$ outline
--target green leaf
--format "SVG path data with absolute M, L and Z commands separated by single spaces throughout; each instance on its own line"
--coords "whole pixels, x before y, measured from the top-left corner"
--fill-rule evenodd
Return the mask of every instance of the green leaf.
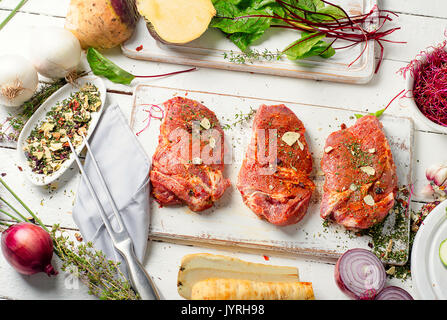
M 253 42 L 261 37 L 264 33 L 263 31 L 259 31 L 261 32 L 249 33 L 241 33 L 243 32 L 231 34 L 229 37 L 230 40 L 237 45 L 240 50 L 244 52 L 248 49 L 249 45 L 253 43 Z
M 135 77 L 131 74 L 118 66 L 108 59 L 103 56 L 100 52 L 95 49 L 90 47 L 87 51 L 87 60 L 90 66 L 93 73 L 99 76 L 103 76 L 111 81 L 115 83 L 126 84 L 126 85 L 130 84 Z
M 321 20 L 333 20 L 332 17 L 337 18 L 335 19 L 346 18 L 346 14 L 339 8 L 335 6 L 333 6 L 329 5 L 331 6 L 326 6 L 322 8 L 317 10 L 318 13 L 322 13 L 327 15 L 325 15 L 313 15 L 315 19 L 316 16 Z
M 325 3 L 323 1 L 319 0 L 314 0 L 314 4 L 317 11 L 325 7 Z
M 304 56 L 306 57 L 315 56 L 319 56 L 326 59 L 332 57 L 335 53 L 335 49 L 332 48 L 331 44 L 322 40 L 321 40 L 316 44 L 312 47 L 312 49 Z
M 315 45 L 317 45 L 325 36 L 324 34 L 320 34 L 314 33 L 307 34 L 303 33 L 301 38 L 296 41 L 290 45 L 285 51 L 283 51 L 290 60 L 295 60 L 304 58 L 309 56 L 309 53 Z
M 385 112 L 386 108 L 378 110 L 374 113 L 368 113 L 368 115 L 372 115 L 378 118 L 380 118 L 383 114 Z M 354 114 L 354 116 L 358 119 L 364 116 L 360 114 Z
M 374 113 L 371 113 L 371 115 L 373 115 L 377 117 L 378 118 L 385 112 L 386 108 L 379 110 Z

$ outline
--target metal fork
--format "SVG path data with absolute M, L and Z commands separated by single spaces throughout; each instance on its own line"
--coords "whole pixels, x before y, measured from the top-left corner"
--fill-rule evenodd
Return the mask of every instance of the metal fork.
M 113 198 L 100 170 L 95 157 L 92 152 L 89 143 L 83 134 L 83 138 L 92 162 L 99 177 L 99 180 L 106 194 L 119 227 L 116 231 L 112 226 L 110 221 L 106 214 L 102 205 L 91 183 L 90 179 L 86 173 L 76 152 L 70 140 L 68 142 L 84 179 L 91 194 L 100 212 L 102 219 L 111 238 L 114 246 L 124 259 L 126 263 L 128 272 L 132 286 L 143 300 L 159 300 L 160 298 L 156 288 L 152 280 L 136 256 L 134 249 L 133 243 L 123 222 L 121 216 Z

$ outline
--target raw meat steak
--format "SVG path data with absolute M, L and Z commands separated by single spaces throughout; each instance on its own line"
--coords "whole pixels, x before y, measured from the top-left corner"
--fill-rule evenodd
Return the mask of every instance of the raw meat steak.
M 254 119 L 252 137 L 239 173 L 237 186 L 243 198 L 244 203 L 257 215 L 276 225 L 290 225 L 298 222 L 305 216 L 315 185 L 308 177 L 312 170 L 312 159 L 304 135 L 305 129 L 302 123 L 292 111 L 283 105 L 268 106 L 262 105 L 258 110 Z M 272 152 L 269 152 L 269 145 L 273 145 Z
M 382 130 L 382 125 L 376 117 L 368 115 L 361 118 L 351 127 L 332 133 L 327 139 L 321 165 L 325 176 L 324 193 L 320 209 L 320 214 L 323 219 L 329 218 L 349 229 L 366 229 L 383 220 L 392 208 L 397 189 L 397 178 L 395 166 L 389 144 Z
M 212 206 L 223 194 L 230 185 L 229 180 L 223 177 L 224 161 L 224 133 L 214 113 L 204 106 L 196 101 L 180 97 L 176 97 L 167 101 L 163 104 L 165 111 L 165 116 L 160 128 L 159 143 L 153 157 L 150 175 L 153 197 L 162 205 L 186 204 L 192 211 L 202 211 Z

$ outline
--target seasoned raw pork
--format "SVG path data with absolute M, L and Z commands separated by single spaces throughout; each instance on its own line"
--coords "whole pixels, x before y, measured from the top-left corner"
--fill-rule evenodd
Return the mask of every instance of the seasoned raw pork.
M 152 186 L 152 195 L 162 205 L 186 204 L 192 211 L 202 211 L 212 206 L 223 194 L 231 182 L 223 176 L 224 162 L 224 133 L 214 113 L 204 106 L 196 101 L 180 97 L 176 97 L 164 102 L 165 116 L 160 128 L 159 143 L 153 157 L 150 175 Z
M 237 186 L 243 198 L 245 204 L 260 217 L 276 225 L 288 225 L 296 223 L 303 218 L 307 210 L 312 193 L 315 187 L 309 176 L 312 170 L 312 159 L 304 135 L 305 129 L 302 123 L 292 111 L 283 105 L 268 106 L 262 105 L 257 112 L 254 120 L 252 137 L 239 173 Z
M 383 220 L 392 208 L 397 189 L 397 179 L 395 166 L 388 142 L 382 130 L 382 125 L 375 116 L 364 116 L 358 120 L 354 126 L 332 133 L 327 139 L 321 164 L 325 176 L 324 193 L 320 209 L 321 218 L 329 218 L 349 229 L 366 229 Z

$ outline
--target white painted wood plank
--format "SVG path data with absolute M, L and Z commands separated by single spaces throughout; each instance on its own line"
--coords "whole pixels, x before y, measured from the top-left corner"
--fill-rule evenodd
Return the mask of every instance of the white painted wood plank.
M 24 12 L 35 13 L 59 17 L 66 17 L 68 7 L 70 0 L 29 0 L 20 10 L 20 12 Z M 0 3 L 0 9 L 12 10 L 16 7 L 19 2 L 18 0 L 2 0 Z
M 289 266 L 298 268 L 301 281 L 312 282 L 316 299 L 323 300 L 344 300 L 348 299 L 337 287 L 334 280 L 334 263 L 320 262 L 307 260 L 303 257 L 288 257 L 281 255 L 273 256 L 265 252 L 242 251 L 236 248 L 221 248 L 201 247 L 157 241 L 153 241 L 148 243 L 148 250 L 143 264 L 159 290 L 162 299 L 177 300 L 184 300 L 177 292 L 177 276 L 179 266 L 184 255 L 198 253 L 208 253 L 225 255 L 253 262 L 271 265 Z M 49 278 L 46 274 L 41 273 L 30 276 L 24 276 L 17 273 L 6 261 L 0 253 L 0 296 L 8 299 L 55 300 L 69 300 L 74 299 L 79 300 L 96 299 L 89 295 L 85 286 L 81 283 L 74 280 L 60 270 L 60 261 L 57 257 L 53 257 L 53 263 L 56 269 L 60 272 L 57 276 Z M 400 286 L 414 295 L 414 291 L 410 280 L 404 281 L 397 279 L 390 279 L 387 284 Z M 264 255 L 269 255 L 267 261 Z M 73 231 L 66 233 L 73 235 Z
M 399 44 L 391 45 L 386 43 L 387 51 L 386 49 L 385 59 L 404 61 L 409 61 L 422 49 L 429 45 L 437 43 L 444 37 L 444 30 L 447 25 L 447 20 L 435 18 L 431 18 L 402 14 L 388 25 L 391 26 L 399 26 L 403 29 L 397 31 L 389 36 L 389 40 L 407 41 L 406 45 Z M 24 46 L 24 42 L 22 37 L 17 37 L 17 33 L 30 27 L 43 26 L 64 25 L 64 18 L 53 17 L 35 14 L 22 13 L 18 13 L 6 26 L 0 33 L 0 40 L 6 39 L 6 43 L 10 43 L 10 46 L 2 46 L 0 53 L 14 50 L 14 46 L 20 45 Z M 5 17 L 10 12 L 0 10 L 0 20 Z M 149 32 L 146 37 L 150 37 Z
M 178 87 L 187 87 L 193 90 L 206 90 L 254 97 L 269 98 L 312 104 L 356 109 L 362 108 L 366 111 L 378 110 L 384 106 L 401 90 L 405 87 L 405 81 L 397 72 L 405 63 L 394 61 L 384 60 L 381 68 L 369 84 L 356 86 L 348 84 L 322 82 L 240 72 L 225 71 L 203 68 L 195 72 L 160 78 L 134 80 L 131 86 L 119 85 L 106 80 L 108 89 L 131 92 L 137 83 L 156 83 L 162 85 L 167 84 Z M 27 53 L 25 41 L 18 41 L 30 25 L 42 24 L 49 25 L 63 25 L 63 19 L 26 14 L 19 14 L 0 33 L 0 41 L 12 44 L 0 47 L 0 54 L 10 52 Z M 105 51 L 105 55 L 120 66 L 132 73 L 139 75 L 150 75 L 166 73 L 187 68 L 182 66 L 135 60 L 123 56 L 118 48 Z M 426 35 L 421 35 L 417 38 L 423 38 L 427 43 L 436 41 L 440 35 L 439 24 L 433 24 L 429 27 L 437 29 L 436 33 L 426 29 Z M 387 112 L 391 114 L 408 114 L 409 109 L 402 100 L 399 107 L 396 101 Z M 412 57 L 423 47 L 411 42 L 411 47 L 407 50 L 413 52 L 408 58 Z M 415 125 L 416 129 L 432 131 L 425 125 L 418 122 Z M 409 34 L 406 38 L 411 38 L 411 27 L 403 34 Z M 409 26 L 418 27 L 411 21 L 407 21 Z M 394 53 L 399 56 L 399 51 L 408 52 L 404 50 L 398 50 Z M 3 111 L 3 117 L 8 114 L 2 107 Z M 5 15 L 4 11 L 0 13 L 0 18 Z M 83 59 L 83 65 L 87 66 L 87 62 Z M 420 17 L 412 17 L 416 19 L 423 19 Z M 250 84 L 242 86 L 237 84 Z M 390 52 L 396 48 L 390 48 Z
M 390 10 L 400 13 L 412 15 L 419 15 L 429 17 L 436 17 L 447 18 L 446 4 L 444 0 L 430 0 L 428 2 L 417 0 L 382 0 L 378 3 L 381 9 Z M 67 11 L 70 0 L 30 0 L 22 7 L 21 12 L 28 12 L 61 17 L 66 16 Z M 18 2 L 17 0 L 2 0 L 0 3 L 0 9 L 13 10 Z M 340 2 L 348 2 L 348 0 L 344 0 Z
M 446 6 L 447 4 L 445 0 L 431 0 L 427 1 L 415 0 L 383 0 L 380 2 L 380 6 L 382 9 L 391 10 L 395 12 L 415 15 L 419 15 L 429 17 L 436 17 L 447 18 L 447 13 Z

